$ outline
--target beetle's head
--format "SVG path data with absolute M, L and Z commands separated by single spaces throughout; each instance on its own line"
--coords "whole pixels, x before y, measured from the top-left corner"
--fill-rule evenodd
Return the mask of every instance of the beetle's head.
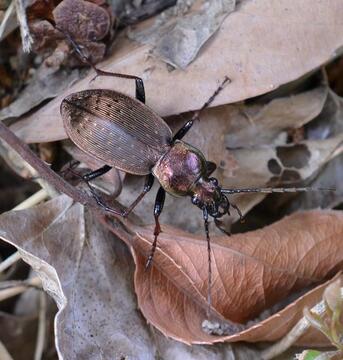
M 192 188 L 191 195 L 192 203 L 202 209 L 202 211 L 205 207 L 209 215 L 215 218 L 219 218 L 228 213 L 229 209 L 229 204 L 228 200 L 225 195 L 221 194 L 221 189 L 216 178 L 200 178 L 194 185 Z

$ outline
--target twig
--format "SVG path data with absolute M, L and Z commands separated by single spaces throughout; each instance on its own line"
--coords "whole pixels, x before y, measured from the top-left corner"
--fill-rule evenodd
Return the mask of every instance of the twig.
M 28 163 L 37 171 L 40 176 L 56 188 L 60 192 L 64 193 L 69 196 L 74 200 L 82 204 L 93 208 L 99 211 L 101 210 L 93 197 L 87 194 L 86 192 L 76 188 L 68 183 L 60 176 L 56 173 L 40 159 L 37 156 L 29 147 L 28 145 L 23 142 L 10 130 L 0 121 L 0 137 L 11 147 Z
M 310 328 L 311 324 L 307 318 L 303 316 L 299 321 L 290 331 L 287 335 L 278 342 L 261 352 L 261 358 L 264 360 L 269 360 L 282 353 L 294 344 L 300 337 L 306 333 L 309 328 Z M 317 304 L 313 307 L 312 307 L 310 311 L 320 316 L 326 311 L 324 299 Z M 341 290 L 341 296 L 343 299 L 343 287 Z
M 30 52 L 31 50 L 31 46 L 33 42 L 32 36 L 31 36 L 28 24 L 24 5 L 22 0 L 14 0 L 16 9 L 17 17 L 19 23 L 22 41 L 22 44 L 24 52 Z
M 0 359 L 3 360 L 14 360 L 7 350 L 6 348 L 0 340 Z
M 22 293 L 27 290 L 28 287 L 40 287 L 41 285 L 41 281 L 39 277 L 35 277 L 24 281 L 19 281 L 20 285 L 12 287 L 6 289 L 0 290 L 0 301 L 2 301 Z
M 15 263 L 19 260 L 21 259 L 21 257 L 18 251 L 11 255 L 2 262 L 0 264 L 0 273 L 4 272 L 4 271 Z
M 46 317 L 47 307 L 46 294 L 43 292 L 40 293 L 39 301 L 40 305 L 39 310 L 39 315 L 38 330 L 36 346 L 34 358 L 34 360 L 41 360 L 43 354 L 45 342 L 46 334 Z
M 8 25 L 11 18 L 14 13 L 15 7 L 14 1 L 13 0 L 7 9 L 1 23 L 0 28 L 0 41 L 5 37 L 5 33 L 8 28 Z
M 48 196 L 48 194 L 46 190 L 42 189 L 37 192 L 12 209 L 13 210 L 21 210 L 26 209 L 32 207 L 36 205 L 47 198 Z
M 44 189 L 42 189 L 37 192 L 30 197 L 25 200 L 21 203 L 12 209 L 14 210 L 22 210 L 33 206 L 39 203 L 47 198 L 48 194 Z M 0 273 L 4 272 L 5 270 L 11 266 L 16 262 L 21 259 L 21 257 L 18 251 L 17 251 L 0 263 Z

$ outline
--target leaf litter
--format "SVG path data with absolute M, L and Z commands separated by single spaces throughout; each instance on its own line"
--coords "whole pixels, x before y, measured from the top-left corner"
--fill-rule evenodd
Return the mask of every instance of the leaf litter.
M 149 330 L 138 311 L 132 284 L 134 270 L 135 288 L 139 307 L 147 320 L 165 335 L 185 343 L 206 344 L 227 341 L 272 341 L 284 336 L 301 317 L 303 308 L 319 301 L 327 285 L 341 268 L 342 254 L 339 247 L 342 219 L 339 211 L 315 211 L 295 214 L 260 230 L 228 237 L 213 236 L 215 264 L 214 305 L 213 317 L 205 325 L 207 280 L 206 247 L 202 237 L 184 232 L 179 229 L 202 234 L 201 215 L 184 199 L 168 198 L 162 224 L 163 229 L 154 264 L 150 272 L 144 272 L 145 259 L 152 242 L 152 227 L 142 226 L 152 221 L 153 195 L 149 194 L 130 221 L 102 223 L 87 210 L 63 196 L 27 211 L 3 214 L 0 218 L 2 237 L 17 247 L 21 255 L 42 277 L 44 286 L 59 306 L 56 340 L 60 358 L 86 358 L 101 351 L 104 357 L 123 356 L 155 357 L 158 352 L 164 358 L 219 358 L 232 355 L 230 347 L 192 347 L 192 351 L 155 331 Z M 283 16 L 282 4 L 270 5 L 261 0 L 257 2 L 239 2 L 233 14 L 208 17 L 210 24 L 194 42 L 195 46 L 189 54 L 174 53 L 181 65 L 191 62 L 185 71 L 164 66 L 157 58 L 167 49 L 159 44 L 144 46 L 130 44 L 122 35 L 116 42 L 116 53 L 100 68 L 144 75 L 149 105 L 162 115 L 185 113 L 166 119 L 173 129 L 177 129 L 190 114 L 185 112 L 200 107 L 222 76 L 236 74 L 214 105 L 224 104 L 205 111 L 186 140 L 202 150 L 208 159 L 219 164 L 215 175 L 225 187 L 237 187 L 292 184 L 306 181 L 314 186 L 335 186 L 340 183 L 342 139 L 340 105 L 341 99 L 330 90 L 325 82 L 294 92 L 291 85 L 262 97 L 235 104 L 230 103 L 262 94 L 299 77 L 330 59 L 339 45 L 340 26 L 321 32 L 309 8 L 323 13 L 323 24 L 336 15 L 321 11 L 320 4 L 306 3 L 287 8 L 288 16 Z M 65 139 L 58 109 L 61 100 L 60 96 L 38 110 L 11 127 L 28 143 Z M 278 202 L 273 204 L 279 217 L 296 209 L 340 206 L 342 192 L 296 196 L 285 211 Z M 115 171 L 104 181 L 117 184 L 107 189 L 107 193 L 117 194 L 121 190 L 120 179 L 125 181 L 118 201 L 128 204 L 142 186 L 142 181 L 128 175 L 122 176 Z M 6 117 L 25 113 L 45 99 L 70 85 L 63 77 L 50 92 L 49 86 L 31 102 L 19 97 Z M 64 94 L 90 87 L 119 88 L 130 93 L 132 85 L 106 78 L 88 83 L 93 74 L 65 90 Z M 263 200 L 264 195 L 234 197 L 235 203 L 246 213 Z M 301 339 L 298 344 L 322 345 L 328 342 L 312 330 Z M 259 51 L 259 47 L 265 48 L 260 39 L 278 48 L 283 43 L 285 56 L 276 61 L 273 53 Z M 65 52 L 63 45 L 55 49 L 50 60 L 57 70 Z M 95 167 L 94 160 L 69 149 L 69 153 L 91 168 Z M 306 17 L 308 38 L 298 37 Z M 127 243 L 134 257 L 136 270 L 125 246 L 119 243 L 119 238 Z M 241 358 L 257 358 L 259 353 L 253 350 L 253 354 L 246 351 Z M 180 25 L 165 35 L 167 40 L 179 32 Z M 277 27 L 289 28 L 286 42 Z M 146 32 L 147 23 L 134 30 L 138 35 Z M 228 5 L 230 1 L 215 1 L 212 6 Z M 321 41 L 320 47 L 307 47 L 314 41 Z M 195 19 L 201 12 L 196 7 L 191 13 Z M 37 84 L 33 80 L 31 91 L 36 93 Z M 268 29 L 268 33 L 259 33 L 258 29 Z M 250 63 L 240 70 L 248 57 Z M 299 47 L 293 57 L 293 45 Z M 68 0 L 64 0 L 61 4 L 68 7 Z M 94 55 L 101 48 L 94 46 Z M 223 22 L 219 31 L 214 27 Z M 104 224 L 116 235 L 110 234 Z M 294 57 L 299 61 L 289 62 Z
M 300 3 L 296 1 L 288 2 L 286 9 L 281 2 L 275 2 L 272 7 L 267 0 L 243 1 L 223 22 L 220 28 L 194 61 L 187 67 L 187 71 L 179 70 L 170 71 L 168 67 L 155 57 L 148 56 L 152 46 L 134 44 L 121 35 L 117 38 L 115 50 L 106 61 L 97 65 L 102 69 L 113 72 L 119 72 L 141 76 L 144 80 L 147 97 L 147 105 L 162 116 L 175 115 L 200 108 L 225 76 L 229 76 L 232 81 L 214 101 L 213 106 L 241 101 L 273 90 L 308 73 L 329 61 L 342 45 L 343 26 L 340 21 L 338 10 L 342 4 L 337 0 L 329 7 L 320 2 L 305 1 Z M 134 92 L 132 81 L 103 77 L 89 83 L 94 77 L 92 70 L 89 75 L 51 101 L 36 112 L 29 114 L 11 127 L 15 133 L 28 143 L 60 140 L 66 138 L 59 112 L 60 103 L 64 97 L 73 92 L 89 88 L 102 88 L 117 89 L 132 96 Z M 317 19 L 318 12 L 323 15 L 319 27 Z M 287 31 L 272 31 L 270 29 L 287 29 Z M 265 49 L 266 43 L 271 45 L 264 52 L 259 49 Z M 274 61 L 275 55 L 279 55 L 278 61 Z M 298 36 L 307 33 L 306 37 Z M 39 133 L 34 129 L 42 129 Z M 311 45 L 318 42 L 318 46 Z
M 100 346 L 103 352 L 122 351 L 127 354 L 138 349 L 146 354 L 151 354 L 151 340 L 145 328 L 143 319 L 134 311 L 135 301 L 130 284 L 133 268 L 126 249 L 95 221 L 81 205 L 75 204 L 64 195 L 35 208 L 3 214 L 0 219 L 1 237 L 19 249 L 24 260 L 29 263 L 42 279 L 44 288 L 55 300 L 59 308 L 57 319 L 57 344 L 61 355 L 71 358 L 86 351 L 90 354 Z M 213 238 L 214 271 L 213 300 L 217 321 L 227 320 L 242 323 L 257 316 L 259 312 L 283 299 L 297 289 L 315 285 L 340 268 L 342 259 L 340 240 L 343 230 L 342 213 L 331 211 L 315 211 L 293 215 L 267 228 L 246 234 Z M 206 244 L 202 240 L 182 231 L 164 226 L 153 267 L 149 273 L 143 270 L 145 265 L 145 256 L 149 251 L 152 239 L 151 227 L 143 228 L 129 223 L 125 226 L 138 234 L 132 239 L 115 224 L 114 232 L 134 248 L 136 266 L 135 283 L 139 306 L 146 319 L 168 336 L 187 343 L 211 343 L 226 340 L 260 341 L 277 339 L 284 334 L 302 313 L 302 306 L 296 306 L 297 302 L 311 304 L 326 287 L 322 285 L 297 300 L 286 308 L 282 316 L 272 316 L 269 321 L 274 322 L 272 329 L 276 329 L 275 319 L 278 319 L 277 331 L 271 330 L 267 319 L 263 325 L 242 332 L 242 338 L 236 328 L 232 336 L 214 337 L 203 332 L 201 325 L 206 316 L 206 301 L 207 267 L 205 263 Z M 135 344 L 132 350 L 128 339 L 134 334 Z M 24 223 L 23 227 L 18 231 L 17 222 Z M 108 334 L 116 334 L 109 342 Z M 121 340 L 124 332 L 127 340 Z M 253 336 L 255 330 L 259 337 Z
M 9 212 L 1 215 L 1 237 L 19 248 L 23 258 L 35 270 L 42 280 L 44 288 L 55 300 L 59 309 L 56 319 L 56 333 L 57 349 L 61 358 L 70 359 L 81 357 L 85 359 L 93 359 L 101 351 L 106 358 L 129 356 L 136 358 L 143 354 L 146 359 L 154 359 L 154 347 L 142 317 L 137 311 L 132 285 L 133 266 L 125 246 L 100 226 L 96 221 L 92 220 L 92 215 L 79 204 L 74 204 L 70 198 L 62 196 L 35 208 L 18 212 Z M 18 233 L 18 222 L 23 224 Z

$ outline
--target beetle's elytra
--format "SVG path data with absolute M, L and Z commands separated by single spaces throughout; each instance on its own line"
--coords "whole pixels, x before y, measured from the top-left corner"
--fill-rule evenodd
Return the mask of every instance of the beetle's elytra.
M 104 163 L 129 173 L 139 175 L 146 175 L 150 173 L 152 168 L 164 153 L 169 149 L 172 137 L 172 132 L 165 122 L 149 108 L 137 100 L 115 91 L 98 89 L 100 90 L 86 90 L 67 96 L 61 103 L 61 113 L 68 136 L 81 149 Z

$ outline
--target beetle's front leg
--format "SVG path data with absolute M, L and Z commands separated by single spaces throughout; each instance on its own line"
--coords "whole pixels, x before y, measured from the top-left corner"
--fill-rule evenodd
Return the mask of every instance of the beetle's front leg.
M 158 235 L 160 234 L 161 230 L 161 228 L 159 222 L 159 217 L 162 212 L 165 200 L 165 195 L 166 193 L 162 186 L 160 187 L 157 193 L 155 202 L 154 211 L 155 224 L 154 235 L 154 240 L 151 249 L 151 251 L 146 263 L 146 269 L 148 269 L 151 265 L 156 248 Z
M 223 81 L 220 85 L 215 91 L 212 95 L 205 103 L 201 108 L 201 109 L 195 112 L 191 119 L 184 124 L 181 129 L 179 129 L 177 133 L 173 136 L 172 142 L 174 142 L 177 140 L 181 140 L 187 133 L 193 125 L 195 121 L 199 119 L 199 116 L 201 112 L 202 111 L 208 107 L 213 102 L 216 97 L 223 89 L 226 83 L 232 81 L 226 76 Z

